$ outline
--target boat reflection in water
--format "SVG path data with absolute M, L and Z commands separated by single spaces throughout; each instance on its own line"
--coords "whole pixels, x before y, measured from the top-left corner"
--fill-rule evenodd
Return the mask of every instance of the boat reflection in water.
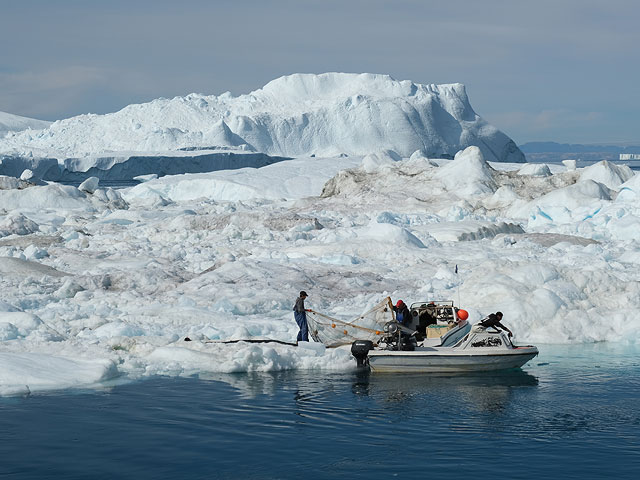
M 450 416 L 452 407 L 465 410 L 468 420 L 472 413 L 499 413 L 518 405 L 514 398 L 519 390 L 537 388 L 539 382 L 537 377 L 518 369 L 495 372 L 482 372 L 451 374 L 418 374 L 404 373 L 379 375 L 366 370 L 361 370 L 353 382 L 352 391 L 355 396 L 371 397 L 393 408 L 401 408 L 404 414 L 417 414 L 421 409 L 429 411 L 424 413 L 431 417 L 441 415 Z

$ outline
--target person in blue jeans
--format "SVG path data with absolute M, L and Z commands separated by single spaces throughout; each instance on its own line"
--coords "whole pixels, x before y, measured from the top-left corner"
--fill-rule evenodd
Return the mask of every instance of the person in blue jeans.
M 301 291 L 298 298 L 296 300 L 295 306 L 293 307 L 294 315 L 295 320 L 300 329 L 297 337 L 297 341 L 303 341 L 308 342 L 308 328 L 306 314 L 307 311 L 312 311 L 309 309 L 305 309 L 304 302 L 308 295 L 305 291 Z

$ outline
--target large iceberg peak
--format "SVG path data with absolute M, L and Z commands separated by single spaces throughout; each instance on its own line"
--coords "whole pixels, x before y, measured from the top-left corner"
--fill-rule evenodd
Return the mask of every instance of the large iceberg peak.
M 345 98 L 356 95 L 366 95 L 378 98 L 406 96 L 416 93 L 417 87 L 412 81 L 397 81 L 388 75 L 364 73 L 360 74 L 331 72 L 322 74 L 294 74 L 280 77 L 271 81 L 261 89 L 253 92 L 252 95 L 259 97 L 266 94 L 281 98 L 313 100 L 331 100 L 337 98 Z

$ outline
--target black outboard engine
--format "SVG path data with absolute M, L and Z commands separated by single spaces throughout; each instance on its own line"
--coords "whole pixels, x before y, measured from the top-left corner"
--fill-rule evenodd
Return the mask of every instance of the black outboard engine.
M 381 342 L 387 345 L 387 350 L 392 350 L 413 351 L 417 345 L 416 335 L 418 332 L 410 329 L 394 321 L 385 324 L 383 330 L 385 334 L 381 340 Z
M 373 342 L 369 340 L 357 340 L 352 343 L 351 353 L 355 358 L 357 362 L 357 367 L 361 367 L 368 366 L 368 352 L 373 349 Z
M 415 335 L 402 332 L 398 340 L 397 350 L 405 351 L 414 351 L 417 343 Z

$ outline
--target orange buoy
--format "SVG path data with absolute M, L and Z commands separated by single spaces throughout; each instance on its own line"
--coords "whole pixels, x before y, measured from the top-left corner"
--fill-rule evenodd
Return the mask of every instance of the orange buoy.
M 332 329 L 333 328 L 337 327 L 336 326 L 335 323 L 331 324 Z
M 457 311 L 457 315 L 460 320 L 467 320 L 469 316 L 468 312 L 465 310 L 461 309 Z
M 347 330 L 345 330 L 343 331 L 346 336 L 348 334 Z

